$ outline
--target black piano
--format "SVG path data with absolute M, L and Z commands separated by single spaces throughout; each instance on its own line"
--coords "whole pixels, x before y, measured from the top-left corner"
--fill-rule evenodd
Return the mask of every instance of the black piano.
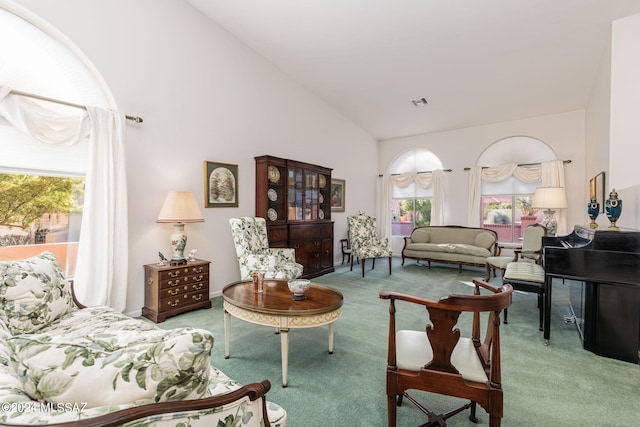
M 596 231 L 577 225 L 573 232 L 567 236 L 543 237 L 543 249 L 545 276 L 545 284 L 550 291 L 552 279 L 556 278 L 570 281 L 570 307 L 585 349 L 602 356 L 635 363 L 640 363 L 640 231 Z M 549 340 L 550 310 L 546 309 L 545 314 L 545 340 Z M 551 291 L 545 295 L 545 308 L 551 308 Z

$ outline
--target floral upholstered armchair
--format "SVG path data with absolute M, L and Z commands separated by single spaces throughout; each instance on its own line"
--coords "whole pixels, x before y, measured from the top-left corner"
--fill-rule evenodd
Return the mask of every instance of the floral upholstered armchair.
M 266 224 L 265 218 L 243 217 L 239 218 L 231 218 L 229 221 L 235 246 L 240 269 L 241 280 L 249 280 L 255 271 L 265 271 L 265 278 L 290 280 L 301 276 L 303 272 L 303 266 L 295 261 L 295 251 L 291 248 L 269 248 Z
M 361 259 L 362 277 L 365 277 L 365 262 L 367 258 L 373 259 L 372 268 L 375 268 L 375 258 L 388 257 L 389 263 L 389 274 L 391 274 L 392 266 L 392 253 L 388 238 L 384 237 L 378 237 L 376 229 L 376 218 L 363 214 L 347 217 L 349 230 L 348 232 L 352 250 L 350 266 L 352 271 L 354 258 Z
M 214 337 L 208 330 L 188 327 L 164 330 L 146 320 L 129 317 L 106 306 L 84 307 L 76 300 L 55 256 L 48 251 L 29 259 L 0 262 L 0 413 L 0 425 L 23 426 L 73 422 L 72 426 L 152 426 L 156 427 L 238 425 L 258 427 L 286 425 L 286 413 L 281 407 L 266 401 L 265 394 L 271 387 L 267 380 L 241 386 L 210 364 Z

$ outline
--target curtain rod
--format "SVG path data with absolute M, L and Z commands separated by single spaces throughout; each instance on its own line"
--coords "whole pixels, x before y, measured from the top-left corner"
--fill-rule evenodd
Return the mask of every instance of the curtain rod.
M 46 97 L 16 90 L 11 89 L 11 93 L 21 96 L 28 97 L 45 101 L 82 109 L 86 110 L 86 106 L 69 102 Z M 125 119 L 139 123 L 143 122 L 143 118 L 136 116 L 125 115 Z
M 528 166 L 539 165 L 542 163 L 540 162 L 537 162 L 533 163 L 529 163 L 519 164 L 516 166 Z M 563 163 L 568 164 L 572 162 L 572 160 L 563 160 Z M 465 167 L 464 170 L 467 171 L 471 170 L 471 168 L 469 167 Z M 492 166 L 483 166 L 482 169 L 490 168 Z
M 431 173 L 434 171 L 419 171 L 418 174 L 423 173 Z M 452 169 L 443 169 L 443 172 L 452 172 Z M 391 174 L 391 176 L 395 176 L 403 174 L 401 173 L 393 173 L 395 174 Z M 382 177 L 384 175 L 380 174 L 379 173 L 378 177 Z

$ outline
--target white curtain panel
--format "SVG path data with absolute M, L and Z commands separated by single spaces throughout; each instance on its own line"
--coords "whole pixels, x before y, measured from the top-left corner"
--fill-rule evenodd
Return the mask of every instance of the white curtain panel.
M 128 255 L 128 241 L 126 174 L 124 156 L 124 134 L 123 117 L 110 110 L 90 106 L 85 109 L 78 109 L 78 115 L 64 115 L 41 105 L 36 101 L 12 93 L 10 88 L 0 85 L 0 114 L 13 126 L 31 135 L 43 143 L 71 145 L 79 143 L 86 137 L 90 139 L 89 161 L 85 183 L 85 197 L 76 271 L 74 278 L 74 285 L 79 301 L 86 305 L 107 305 L 122 312 L 126 306 Z
M 517 164 L 512 164 L 489 167 L 475 166 L 471 168 L 469 183 L 469 195 L 468 204 L 470 208 L 468 212 L 468 226 L 477 227 L 481 226 L 480 221 L 480 207 L 481 189 L 482 181 L 494 182 L 498 182 L 508 178 L 512 175 L 523 182 L 532 183 L 542 180 L 542 186 L 549 187 L 565 187 L 564 172 L 564 163 L 560 160 L 554 160 L 535 165 L 518 166 Z M 556 213 L 559 234 L 566 234 L 566 214 L 564 210 Z

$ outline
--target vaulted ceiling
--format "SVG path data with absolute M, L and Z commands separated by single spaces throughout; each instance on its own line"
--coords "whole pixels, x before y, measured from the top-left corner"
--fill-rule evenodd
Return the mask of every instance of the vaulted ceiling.
M 612 20 L 640 12 L 640 0 L 232 0 L 186 0 L 294 80 L 308 89 L 378 139 L 387 139 L 576 110 L 585 108 L 603 56 L 609 52 Z M 410 100 L 425 97 L 428 105 L 417 107 Z

